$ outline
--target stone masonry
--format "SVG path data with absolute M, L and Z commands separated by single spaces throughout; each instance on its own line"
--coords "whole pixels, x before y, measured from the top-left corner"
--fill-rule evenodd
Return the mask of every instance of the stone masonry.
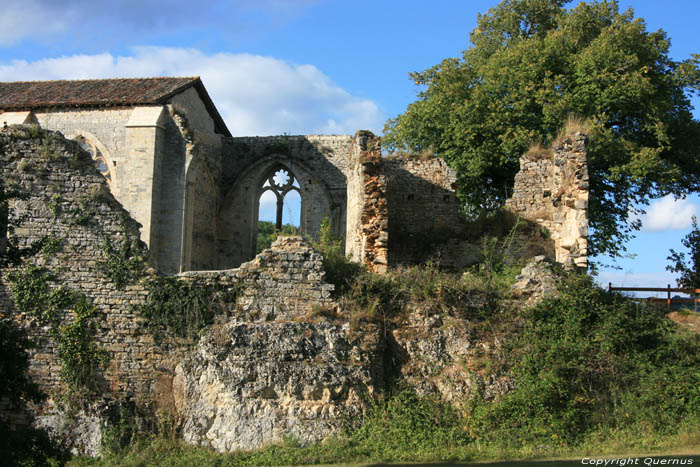
M 551 238 L 553 251 L 545 251 L 552 259 L 568 268 L 578 267 L 583 268 L 587 267 L 588 223 L 587 211 L 588 205 L 588 189 L 587 136 L 581 133 L 564 136 L 553 144 L 551 153 L 541 153 L 533 156 L 526 154 L 520 158 L 520 170 L 516 176 L 512 197 L 506 202 L 506 207 L 522 218 L 540 227 L 540 232 L 519 238 L 519 243 L 534 250 L 538 247 L 532 243 L 542 243 Z
M 29 317 L 17 314 L 12 303 L 8 275 L 12 271 L 3 271 L 0 283 L 0 313 L 13 316 L 38 345 L 31 353 L 30 375 L 49 396 L 45 404 L 33 409 L 38 424 L 63 433 L 77 451 L 95 454 L 98 448 L 105 407 L 108 401 L 156 407 L 173 394 L 173 376 L 188 347 L 186 342 L 169 338 L 156 342 L 133 307 L 146 301 L 149 294 L 141 281 L 118 289 L 98 264 L 106 259 L 105 243 L 110 242 L 116 250 L 125 242 L 138 242 L 138 226 L 109 192 L 105 179 L 96 170 L 89 155 L 73 141 L 66 140 L 56 133 L 29 127 L 10 127 L 0 131 L 0 176 L 5 187 L 21 194 L 10 202 L 12 234 L 23 247 L 47 237 L 59 241 L 61 251 L 37 254 L 28 261 L 46 268 L 57 277 L 50 287 L 66 286 L 85 295 L 98 311 L 95 343 L 108 353 L 108 364 L 94 372 L 95 392 L 88 398 L 98 404 L 80 414 L 81 424 L 66 424 L 56 403 L 65 389 L 54 342 L 47 329 Z M 235 302 L 224 304 L 224 317 L 243 320 L 250 326 L 264 326 L 275 340 L 282 330 L 271 326 L 312 315 L 319 310 L 335 310 L 338 305 L 330 297 L 333 287 L 324 282 L 321 258 L 301 237 L 282 237 L 255 259 L 235 270 L 183 274 L 179 280 L 211 281 L 240 290 Z M 340 379 L 327 380 L 334 387 L 370 386 L 371 365 L 374 359 L 362 357 L 366 369 L 350 370 Z M 324 427 L 335 430 L 339 427 L 341 411 L 324 414 L 325 422 L 306 437 L 312 441 L 324 437 Z M 332 326 L 324 330 L 310 330 L 323 336 L 329 332 L 345 334 Z M 325 342 L 329 345 L 340 345 L 338 339 L 350 339 L 340 335 Z M 64 310 L 64 324 L 70 320 L 68 310 Z M 317 351 L 326 355 L 327 349 L 318 347 Z M 274 360 L 274 364 L 284 365 L 284 360 Z M 355 376 L 365 382 L 354 382 Z M 302 336 L 307 331 L 299 327 Z

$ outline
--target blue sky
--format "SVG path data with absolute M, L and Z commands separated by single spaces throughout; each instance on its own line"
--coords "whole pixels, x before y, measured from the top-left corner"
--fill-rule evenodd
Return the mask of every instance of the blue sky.
M 102 1 L 88 0 L 4 0 L 0 13 L 0 81 L 141 76 L 200 76 L 233 134 L 353 133 L 362 127 L 380 133 L 386 119 L 402 113 L 418 92 L 408 77 L 408 72 L 424 70 L 447 57 L 456 57 L 469 46 L 468 35 L 476 23 L 476 15 L 497 4 L 496 0 L 371 1 L 361 0 L 239 0 L 198 2 L 141 0 Z M 677 205 L 666 199 L 650 206 L 645 229 L 628 247 L 637 258 L 620 261 L 621 271 L 601 271 L 599 282 L 620 285 L 664 285 L 674 279 L 664 271 L 669 248 L 680 249 L 680 239 L 689 231 L 690 215 L 699 211 L 700 198 L 693 196 Z M 633 6 L 636 16 L 646 19 L 648 30 L 664 29 L 672 39 L 671 56 L 679 61 L 700 52 L 697 30 L 700 19 L 698 0 L 620 0 L 621 9 Z

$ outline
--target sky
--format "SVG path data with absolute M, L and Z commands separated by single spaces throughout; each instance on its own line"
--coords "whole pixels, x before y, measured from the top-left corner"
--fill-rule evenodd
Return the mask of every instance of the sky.
M 0 13 L 0 81 L 163 76 L 200 76 L 233 135 L 309 134 L 352 134 L 359 129 L 369 129 L 380 135 L 385 121 L 403 112 L 416 98 L 417 90 L 407 74 L 426 69 L 449 57 L 457 57 L 469 46 L 468 33 L 475 27 L 477 15 L 498 4 L 496 0 L 435 0 L 428 2 L 413 0 L 211 0 L 206 2 L 147 0 L 4 0 Z M 689 232 L 691 216 L 700 212 L 700 197 L 694 195 L 684 200 L 662 199 L 651 203 L 642 219 L 645 228 L 627 247 L 633 257 L 618 261 L 619 270 L 600 270 L 599 283 L 629 286 L 664 286 L 676 279 L 665 270 L 670 247 L 682 251 L 680 240 Z M 671 57 L 680 61 L 700 52 L 697 28 L 700 23 L 700 4 L 695 0 L 619 0 L 621 11 L 632 6 L 636 16 L 646 19 L 648 30 L 664 29 L 672 40 Z M 692 102 L 700 109 L 700 99 Z

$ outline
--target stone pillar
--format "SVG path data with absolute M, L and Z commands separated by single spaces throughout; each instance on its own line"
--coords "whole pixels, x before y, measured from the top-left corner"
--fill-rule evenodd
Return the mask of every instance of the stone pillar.
M 383 172 L 381 151 L 379 143 L 380 139 L 369 131 L 361 130 L 354 135 L 352 146 L 352 159 L 353 169 L 352 174 L 348 181 L 348 213 L 346 251 L 357 260 L 379 274 L 386 272 L 388 263 L 388 208 L 386 194 L 386 178 Z

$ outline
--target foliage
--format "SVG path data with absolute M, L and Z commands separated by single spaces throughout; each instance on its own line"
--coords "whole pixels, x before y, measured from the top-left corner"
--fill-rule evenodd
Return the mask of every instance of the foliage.
M 319 241 L 312 241 L 314 249 L 323 255 L 323 266 L 326 273 L 325 280 L 329 283 L 335 285 L 335 294 L 338 295 L 348 290 L 354 277 L 364 270 L 363 266 L 351 261 L 345 254 L 343 250 L 343 238 L 335 236 L 332 232 L 332 221 L 325 216 L 322 220 L 319 232 Z
M 481 255 L 481 263 L 476 267 L 481 276 L 484 277 L 487 289 L 493 291 L 504 292 L 506 288 L 512 285 L 512 280 L 503 281 L 504 276 L 514 280 L 515 276 L 520 272 L 520 264 L 517 258 L 517 254 L 514 243 L 515 235 L 520 225 L 519 217 L 515 222 L 510 231 L 502 238 L 488 235 L 484 235 L 481 239 L 480 251 Z
M 271 244 L 275 241 L 278 236 L 283 235 L 296 235 L 299 233 L 299 229 L 295 226 L 291 224 L 287 224 L 283 225 L 281 230 L 276 229 L 275 223 L 266 221 L 258 221 L 258 232 L 256 248 L 256 254 L 260 253 L 264 250 L 270 248 Z
M 589 127 L 590 220 L 591 232 L 589 254 L 624 254 L 624 243 L 640 225 L 629 217 L 635 206 L 669 193 L 681 195 L 700 189 L 700 160 L 695 156 L 700 142 L 700 123 L 692 118 L 689 94 L 700 90 L 700 56 L 678 63 L 668 57 L 670 42 L 663 31 L 648 32 L 643 20 L 635 18 L 631 9 L 620 14 L 617 2 L 582 2 L 567 12 L 563 0 L 505 0 L 478 18 L 478 24 L 470 36 L 472 46 L 458 58 L 449 58 L 427 70 L 410 75 L 421 89 L 418 100 L 385 126 L 383 144 L 389 149 L 416 151 L 433 147 L 459 174 L 459 194 L 472 213 L 488 211 L 505 202 L 518 168 L 518 159 L 534 140 L 551 144 L 568 115 L 575 114 L 586 120 Z
M 113 244 L 107 236 L 103 240 L 103 250 L 107 259 L 98 262 L 97 267 L 99 271 L 108 276 L 117 288 L 120 289 L 142 276 L 145 267 L 143 259 L 140 255 L 142 253 L 138 239 L 130 237 L 124 233 L 124 237 L 118 250 L 114 248 Z
M 94 383 L 94 374 L 97 369 L 109 361 L 108 353 L 93 341 L 96 330 L 95 318 L 97 313 L 97 308 L 90 304 L 87 298 L 79 295 L 73 307 L 73 318 L 71 322 L 61 325 L 51 333 L 57 344 L 56 354 L 61 362 L 61 379 L 68 384 L 71 389 L 96 389 Z
M 575 274 L 562 286 L 560 298 L 548 300 L 522 314 L 523 328 L 515 340 L 511 340 L 508 360 L 512 362 L 512 373 L 517 385 L 515 390 L 493 404 L 475 398 L 471 424 L 475 437 L 485 442 L 509 440 L 531 444 L 549 444 L 569 446 L 582 441 L 585 436 L 596 430 L 612 430 L 636 427 L 656 433 L 667 433 L 675 430 L 679 420 L 700 419 L 700 340 L 696 334 L 691 336 L 677 332 L 672 322 L 661 313 L 594 286 L 589 276 Z
M 352 441 L 364 447 L 370 457 L 377 459 L 389 459 L 393 461 L 426 460 L 444 460 L 444 456 L 439 454 L 442 450 L 449 451 L 467 444 L 471 441 L 459 412 L 449 405 L 434 398 L 420 397 L 410 390 L 402 390 L 385 402 L 373 406 L 369 411 L 362 426 L 352 433 Z
M 147 303 L 135 306 L 136 310 L 145 320 L 145 325 L 158 342 L 169 336 L 174 336 L 194 341 L 206 326 L 213 323 L 214 317 L 226 311 L 223 307 L 223 302 L 234 303 L 239 290 L 234 287 L 223 287 L 216 285 L 204 285 L 172 277 L 155 276 L 148 279 L 145 284 L 148 295 Z
M 56 276 L 44 267 L 28 264 L 23 269 L 9 273 L 10 293 L 16 310 L 38 320 L 41 325 L 48 326 L 50 335 L 57 345 L 57 355 L 61 363 L 61 378 L 68 386 L 70 393 L 93 389 L 93 377 L 96 367 L 107 362 L 107 353 L 94 342 L 96 309 L 85 296 L 64 286 L 49 286 L 57 280 Z M 64 313 L 65 309 L 72 309 L 72 318 L 67 321 Z
M 70 453 L 62 449 L 58 442 L 51 439 L 46 431 L 30 427 L 15 429 L 10 429 L 8 424 L 0 422 L 0 452 L 2 452 L 2 461 L 4 465 L 27 467 L 60 466 L 65 464 L 70 459 Z
M 671 261 L 672 265 L 665 267 L 669 272 L 681 274 L 677 281 L 677 285 L 682 288 L 691 288 L 693 289 L 700 288 L 700 230 L 697 225 L 697 218 L 693 215 L 692 220 L 693 230 L 681 241 L 682 245 L 690 251 L 690 262 L 686 264 L 686 258 L 685 253 L 676 251 L 672 249 L 670 251 L 671 255 L 666 258 Z
M 40 401 L 42 397 L 37 385 L 28 378 L 27 373 L 29 362 L 28 349 L 32 348 L 32 344 L 25 334 L 9 316 L 2 315 L 0 319 L 0 372 L 0 399 L 7 399 L 13 406 L 18 407 L 21 402 L 31 401 L 36 402 Z

